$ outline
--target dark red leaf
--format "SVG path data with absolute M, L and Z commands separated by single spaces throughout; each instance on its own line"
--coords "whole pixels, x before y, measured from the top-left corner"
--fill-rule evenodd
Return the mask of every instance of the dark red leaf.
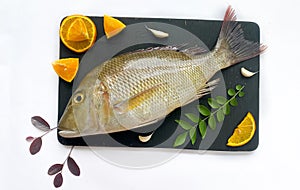
M 62 170 L 63 166 L 63 164 L 55 164 L 53 165 L 49 168 L 48 173 L 49 175 L 53 175 L 56 174 Z
M 74 160 L 74 159 L 69 156 L 67 160 L 68 167 L 70 171 L 73 175 L 78 176 L 80 175 L 80 170 L 78 166 Z
M 31 118 L 31 121 L 34 126 L 39 129 L 43 131 L 48 131 L 50 130 L 50 126 L 42 117 L 38 116 L 35 116 Z
M 37 137 L 39 138 L 34 139 L 32 143 L 31 144 L 29 149 L 31 154 L 33 155 L 39 152 L 41 148 L 42 144 L 42 140 L 41 137 Z
M 55 177 L 53 183 L 56 188 L 61 187 L 63 183 L 63 177 L 61 173 L 58 173 Z
M 32 142 L 34 139 L 35 138 L 31 136 L 27 136 L 29 137 L 26 137 L 26 141 L 28 142 Z

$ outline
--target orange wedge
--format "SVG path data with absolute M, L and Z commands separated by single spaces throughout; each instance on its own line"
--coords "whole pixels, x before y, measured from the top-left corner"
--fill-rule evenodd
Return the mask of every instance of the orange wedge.
M 67 58 L 63 59 L 60 59 L 53 62 L 52 65 L 55 71 L 58 75 L 60 77 L 64 80 L 68 82 L 71 82 L 75 77 L 77 73 L 79 66 L 79 58 Z
M 80 53 L 84 52 L 90 48 L 95 42 L 97 36 L 97 32 L 95 24 L 90 18 L 82 15 L 73 15 L 66 17 L 62 22 L 60 28 L 60 38 L 64 45 L 71 50 L 75 52 Z
M 104 27 L 104 31 L 107 37 L 107 39 L 108 39 L 120 33 L 126 26 L 126 25 L 119 20 L 110 16 L 106 15 L 104 15 L 104 19 L 103 23 Z
M 89 38 L 89 34 L 86 26 L 84 22 L 81 18 L 78 18 L 73 21 L 75 22 L 72 22 L 68 30 L 67 35 L 67 40 L 70 41 L 78 42 L 86 40 L 90 39 Z
M 255 120 L 253 116 L 249 111 L 247 114 L 239 125 L 235 129 L 232 135 L 228 140 L 227 146 L 230 146 L 235 147 L 244 145 L 250 141 L 253 137 L 256 129 L 256 125 Z

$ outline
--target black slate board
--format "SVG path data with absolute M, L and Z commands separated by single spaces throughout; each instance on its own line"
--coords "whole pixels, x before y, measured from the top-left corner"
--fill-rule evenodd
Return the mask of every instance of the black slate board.
M 208 129 L 207 135 L 203 141 L 197 131 L 197 140 L 194 146 L 190 143 L 176 148 L 200 150 L 239 151 L 251 151 L 256 149 L 258 145 L 259 123 L 259 73 L 250 78 L 243 77 L 240 73 L 240 68 L 244 67 L 254 71 L 259 71 L 259 56 L 225 69 L 216 74 L 215 78 L 220 78 L 225 80 L 214 90 L 214 95 L 223 94 L 226 88 L 233 88 L 238 84 L 245 85 L 244 91 L 246 95 L 242 98 L 238 99 L 239 105 L 236 107 L 231 107 L 231 111 L 230 115 L 226 116 L 223 124 L 217 126 L 217 130 L 212 130 Z M 138 135 L 142 133 L 147 134 L 156 126 L 148 126 L 132 131 L 128 131 L 104 135 L 98 135 L 82 138 L 64 138 L 58 135 L 58 141 L 64 145 L 88 146 L 127 147 L 143 147 L 174 148 L 173 144 L 177 136 L 184 131 L 173 121 L 179 118 L 180 114 L 188 112 L 198 113 L 195 105 L 202 104 L 206 104 L 207 100 L 210 96 L 209 94 L 198 101 L 196 101 L 184 107 L 176 110 L 167 116 L 148 143 L 141 143 L 138 139 Z M 147 22 L 160 25 L 170 24 L 171 27 L 177 27 L 190 32 L 192 37 L 196 36 L 211 50 L 214 46 L 218 37 L 222 21 L 195 20 L 175 19 L 139 18 L 117 18 L 126 24 L 129 27 L 135 24 Z M 60 40 L 60 58 L 77 57 L 81 59 L 79 72 L 77 77 L 72 83 L 68 83 L 59 78 L 59 91 L 58 122 L 62 115 L 65 107 L 72 93 L 73 85 L 78 85 L 81 79 L 91 68 L 84 67 L 92 67 L 82 63 L 93 57 L 102 56 L 92 52 L 98 48 L 94 47 L 86 53 L 79 54 L 73 52 L 65 47 Z M 239 147 L 230 147 L 226 146 L 227 140 L 232 134 L 235 128 L 245 116 L 247 112 L 251 112 L 256 120 L 256 131 L 254 136 L 250 142 L 243 146 Z M 240 22 L 244 31 L 245 38 L 249 40 L 259 42 L 259 28 L 257 24 L 250 22 Z M 154 37 L 152 43 L 148 42 L 134 45 L 123 49 L 117 54 L 149 47 L 166 45 L 179 45 L 177 44 L 169 44 L 162 40 L 161 43 Z M 97 29 L 97 41 L 95 46 L 99 46 L 101 38 L 104 36 L 103 25 L 103 17 L 89 17 L 95 22 Z M 119 40 L 116 38 L 122 38 L 123 32 L 110 40 Z M 181 36 L 176 36 L 177 42 L 180 42 Z M 96 65 L 102 63 L 94 59 Z M 145 35 L 140 32 L 135 35 Z M 122 43 L 126 43 L 127 37 Z M 152 35 L 146 31 L 147 35 Z M 190 46 L 193 42 L 188 42 Z

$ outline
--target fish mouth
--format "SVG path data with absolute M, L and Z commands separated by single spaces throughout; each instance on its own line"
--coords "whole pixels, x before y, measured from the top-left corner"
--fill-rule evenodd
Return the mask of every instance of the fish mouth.
M 58 126 L 58 132 L 61 137 L 68 138 L 74 138 L 87 136 L 94 135 L 94 132 L 89 130 L 90 129 L 80 129 L 77 122 L 75 121 L 78 121 L 78 118 L 76 119 L 73 113 L 73 109 L 72 106 L 68 106 L 63 114 L 60 119 Z
M 76 131 L 64 130 L 60 130 L 59 133 L 59 135 L 65 138 L 72 138 L 81 137 L 82 135 L 78 132 L 80 131 Z
M 59 135 L 65 138 L 71 138 L 80 137 L 81 135 L 77 127 L 73 113 L 72 105 L 71 107 L 70 104 L 69 104 L 66 109 L 62 116 L 61 117 L 58 125 Z
M 63 117 L 62 117 L 59 123 L 58 128 L 59 132 L 58 132 L 60 136 L 67 138 L 73 138 L 82 136 L 78 129 L 77 128 L 75 122 L 70 119 Z

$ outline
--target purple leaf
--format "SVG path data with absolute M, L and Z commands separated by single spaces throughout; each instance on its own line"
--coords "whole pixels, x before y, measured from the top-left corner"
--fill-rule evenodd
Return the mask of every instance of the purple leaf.
M 45 131 L 45 132 L 50 130 L 50 126 L 42 117 L 38 116 L 35 116 L 31 118 L 31 121 L 34 126 L 39 129 L 43 131 Z
M 52 175 L 56 174 L 62 170 L 63 166 L 63 164 L 55 164 L 51 166 L 48 171 L 48 175 Z
M 63 177 L 61 173 L 58 173 L 55 177 L 53 183 L 56 188 L 61 187 L 61 186 L 63 183 Z
M 32 142 L 34 139 L 35 138 L 31 136 L 27 136 L 29 137 L 26 137 L 26 141 L 28 142 Z
M 78 166 L 74 160 L 74 159 L 69 156 L 67 160 L 68 167 L 70 171 L 73 175 L 78 176 L 80 175 L 80 170 Z
M 31 154 L 33 155 L 39 152 L 41 148 L 42 144 L 42 140 L 41 137 L 37 137 L 39 138 L 34 139 L 32 143 L 31 144 L 29 149 Z

